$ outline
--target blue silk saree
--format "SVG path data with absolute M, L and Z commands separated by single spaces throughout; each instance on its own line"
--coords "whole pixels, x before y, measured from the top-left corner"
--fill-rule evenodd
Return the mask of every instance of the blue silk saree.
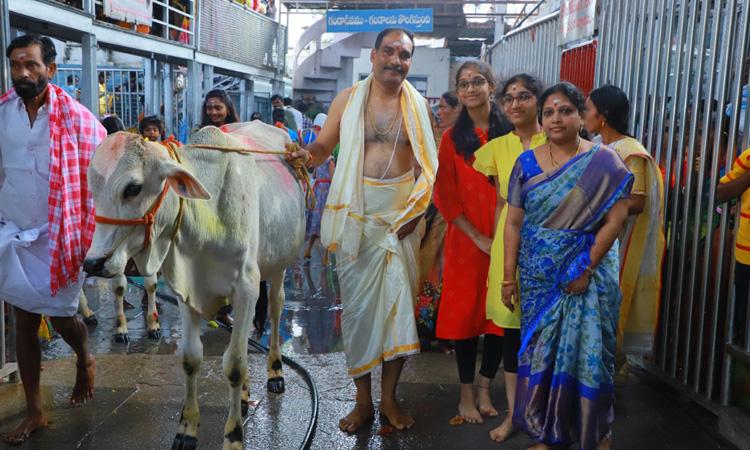
M 519 269 L 522 341 L 519 356 L 518 384 L 514 417 L 515 426 L 525 430 L 535 440 L 552 446 L 578 444 L 581 449 L 595 449 L 601 439 L 609 434 L 614 417 L 614 395 L 613 380 L 618 317 L 621 298 L 618 282 L 619 267 L 617 241 L 595 269 L 586 292 L 579 295 L 566 294 L 564 290 L 570 282 L 580 277 L 590 263 L 590 248 L 605 216 L 616 202 L 629 196 L 633 178 L 625 164 L 613 150 L 598 144 L 589 151 L 575 157 L 556 171 L 543 173 L 532 150 L 524 152 L 517 160 L 509 184 L 509 204 L 524 210 L 518 265 Z

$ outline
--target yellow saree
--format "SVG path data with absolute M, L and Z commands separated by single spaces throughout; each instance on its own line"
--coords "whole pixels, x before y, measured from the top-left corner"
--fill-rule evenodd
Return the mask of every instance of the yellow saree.
M 632 194 L 644 195 L 647 201 L 641 214 L 629 216 L 624 229 L 620 236 L 620 284 L 623 296 L 620 311 L 620 317 L 618 329 L 618 352 L 625 353 L 647 354 L 652 351 L 655 327 L 657 322 L 660 299 L 662 262 L 665 249 L 665 238 L 663 232 L 663 217 L 662 204 L 664 187 L 661 172 L 652 157 L 636 139 L 627 137 L 611 144 L 626 163 L 635 176 Z

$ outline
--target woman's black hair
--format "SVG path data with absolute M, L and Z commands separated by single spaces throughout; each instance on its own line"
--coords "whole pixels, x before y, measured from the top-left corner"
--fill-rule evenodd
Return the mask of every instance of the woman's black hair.
M 534 76 L 526 73 L 521 73 L 512 76 L 504 82 L 498 91 L 499 96 L 503 96 L 507 94 L 507 91 L 512 84 L 521 82 L 538 100 L 544 91 L 544 87 L 542 82 Z
M 239 122 L 237 112 L 231 99 L 225 91 L 221 89 L 216 89 L 207 93 L 202 106 L 201 119 L 201 127 L 209 126 L 213 124 L 206 112 L 207 99 L 211 98 L 215 98 L 221 101 L 226 107 L 228 111 L 225 123 L 227 124 Z
M 119 131 L 124 131 L 125 127 L 123 122 L 120 118 L 115 115 L 110 115 L 101 120 L 101 122 L 107 132 L 107 136 L 113 134 Z
M 455 109 L 459 104 L 459 100 L 455 93 L 451 91 L 445 91 L 441 96 L 444 101 L 450 106 Z
M 476 136 L 474 124 L 465 106 L 463 106 L 453 127 L 451 136 L 455 144 L 456 152 L 467 160 L 470 160 L 474 153 L 481 145 L 480 139 Z M 490 110 L 488 140 L 501 136 L 510 132 L 513 128 L 507 120 L 502 114 L 495 103 L 491 101 Z M 483 62 L 476 60 L 464 62 L 456 74 L 456 86 L 458 84 L 461 73 L 468 67 L 473 67 L 490 83 L 495 84 L 494 76 L 490 67 Z
M 585 109 L 585 99 L 581 91 L 576 86 L 569 82 L 564 81 L 547 88 L 538 100 L 539 110 L 538 118 L 540 125 L 542 120 L 542 110 L 545 103 L 549 97 L 555 94 L 561 94 L 569 100 L 578 111 L 579 115 L 583 116 Z M 588 133 L 582 126 L 579 132 L 579 136 L 585 139 L 589 139 Z
M 625 135 L 629 135 L 628 128 L 628 121 L 630 105 L 626 94 L 619 87 L 608 84 L 594 90 L 590 93 L 589 97 L 600 115 L 603 116 L 607 124 L 621 134 Z
M 256 120 L 262 120 L 262 116 L 261 113 L 256 111 L 251 114 L 251 121 Z

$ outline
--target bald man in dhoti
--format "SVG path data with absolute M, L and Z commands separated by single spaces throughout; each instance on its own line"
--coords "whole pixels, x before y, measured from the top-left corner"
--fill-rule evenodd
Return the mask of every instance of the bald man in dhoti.
M 94 213 L 93 200 L 87 184 L 87 171 L 93 151 L 106 135 L 105 129 L 91 113 L 61 88 L 48 82 L 56 72 L 54 43 L 48 38 L 28 34 L 12 40 L 7 50 L 14 88 L 0 98 L 0 298 L 14 305 L 16 324 L 16 345 L 19 370 L 27 401 L 26 415 L 19 427 L 2 437 L 7 444 L 22 444 L 36 430 L 47 425 L 40 390 L 40 367 L 41 351 L 37 333 L 42 315 L 50 317 L 53 327 L 73 349 L 77 356 L 76 382 L 70 400 L 71 405 L 83 403 L 93 396 L 94 361 L 88 352 L 86 326 L 75 316 L 84 278 L 81 267 L 94 233 Z
M 357 394 L 354 409 L 338 423 L 342 431 L 354 432 L 374 417 L 374 410 L 371 392 L 371 371 L 382 363 L 382 393 L 379 410 L 396 429 L 409 429 L 415 421 L 396 403 L 396 388 L 405 357 L 420 352 L 413 309 L 417 280 L 417 260 L 419 244 L 424 227 L 422 216 L 429 204 L 437 167 L 437 152 L 432 134 L 431 115 L 426 101 L 406 79 L 414 49 L 413 36 L 405 30 L 391 29 L 380 33 L 371 54 L 373 73 L 364 80 L 341 92 L 332 103 L 326 123 L 315 142 L 292 153 L 293 158 L 304 158 L 311 167 L 325 162 L 337 143 L 341 143 L 339 157 L 322 218 L 321 242 L 336 254 L 342 301 L 342 330 L 349 374 L 354 378 Z

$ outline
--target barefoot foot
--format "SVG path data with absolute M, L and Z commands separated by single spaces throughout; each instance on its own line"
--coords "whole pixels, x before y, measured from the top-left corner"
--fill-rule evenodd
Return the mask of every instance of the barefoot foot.
M 498 411 L 494 408 L 490 395 L 490 384 L 492 380 L 480 375 L 477 381 L 477 403 L 480 414 L 483 416 L 495 417 L 499 415 Z
M 459 404 L 459 415 L 468 423 L 480 424 L 483 423 L 482 415 L 473 402 L 469 402 L 461 401 Z
M 527 450 L 552 450 L 552 447 L 542 443 L 539 443 L 527 448 Z
M 390 425 L 397 429 L 402 431 L 412 428 L 415 422 L 413 418 L 403 411 L 395 401 L 389 401 L 385 402 L 381 400 L 379 411 L 386 418 Z
M 373 419 L 374 415 L 374 408 L 372 404 L 364 405 L 357 403 L 349 414 L 339 421 L 339 427 L 341 431 L 349 433 L 354 433 L 360 429 L 364 425 Z
M 20 445 L 27 441 L 33 432 L 46 426 L 48 422 L 45 414 L 40 412 L 34 414 L 28 413 L 26 417 L 15 430 L 2 436 L 2 441 L 7 444 L 12 445 Z
M 82 363 L 77 364 L 76 379 L 72 394 L 70 400 L 70 405 L 77 405 L 86 403 L 86 401 L 93 398 L 94 383 L 96 372 L 96 362 L 92 355 L 88 355 L 87 360 Z
M 514 429 L 513 430 L 512 418 L 509 414 L 502 423 L 497 427 L 490 431 L 490 438 L 494 441 L 499 443 L 503 442 L 509 438 L 512 434 Z
M 598 443 L 597 450 L 610 450 L 611 448 L 611 438 L 608 437 L 603 439 Z

